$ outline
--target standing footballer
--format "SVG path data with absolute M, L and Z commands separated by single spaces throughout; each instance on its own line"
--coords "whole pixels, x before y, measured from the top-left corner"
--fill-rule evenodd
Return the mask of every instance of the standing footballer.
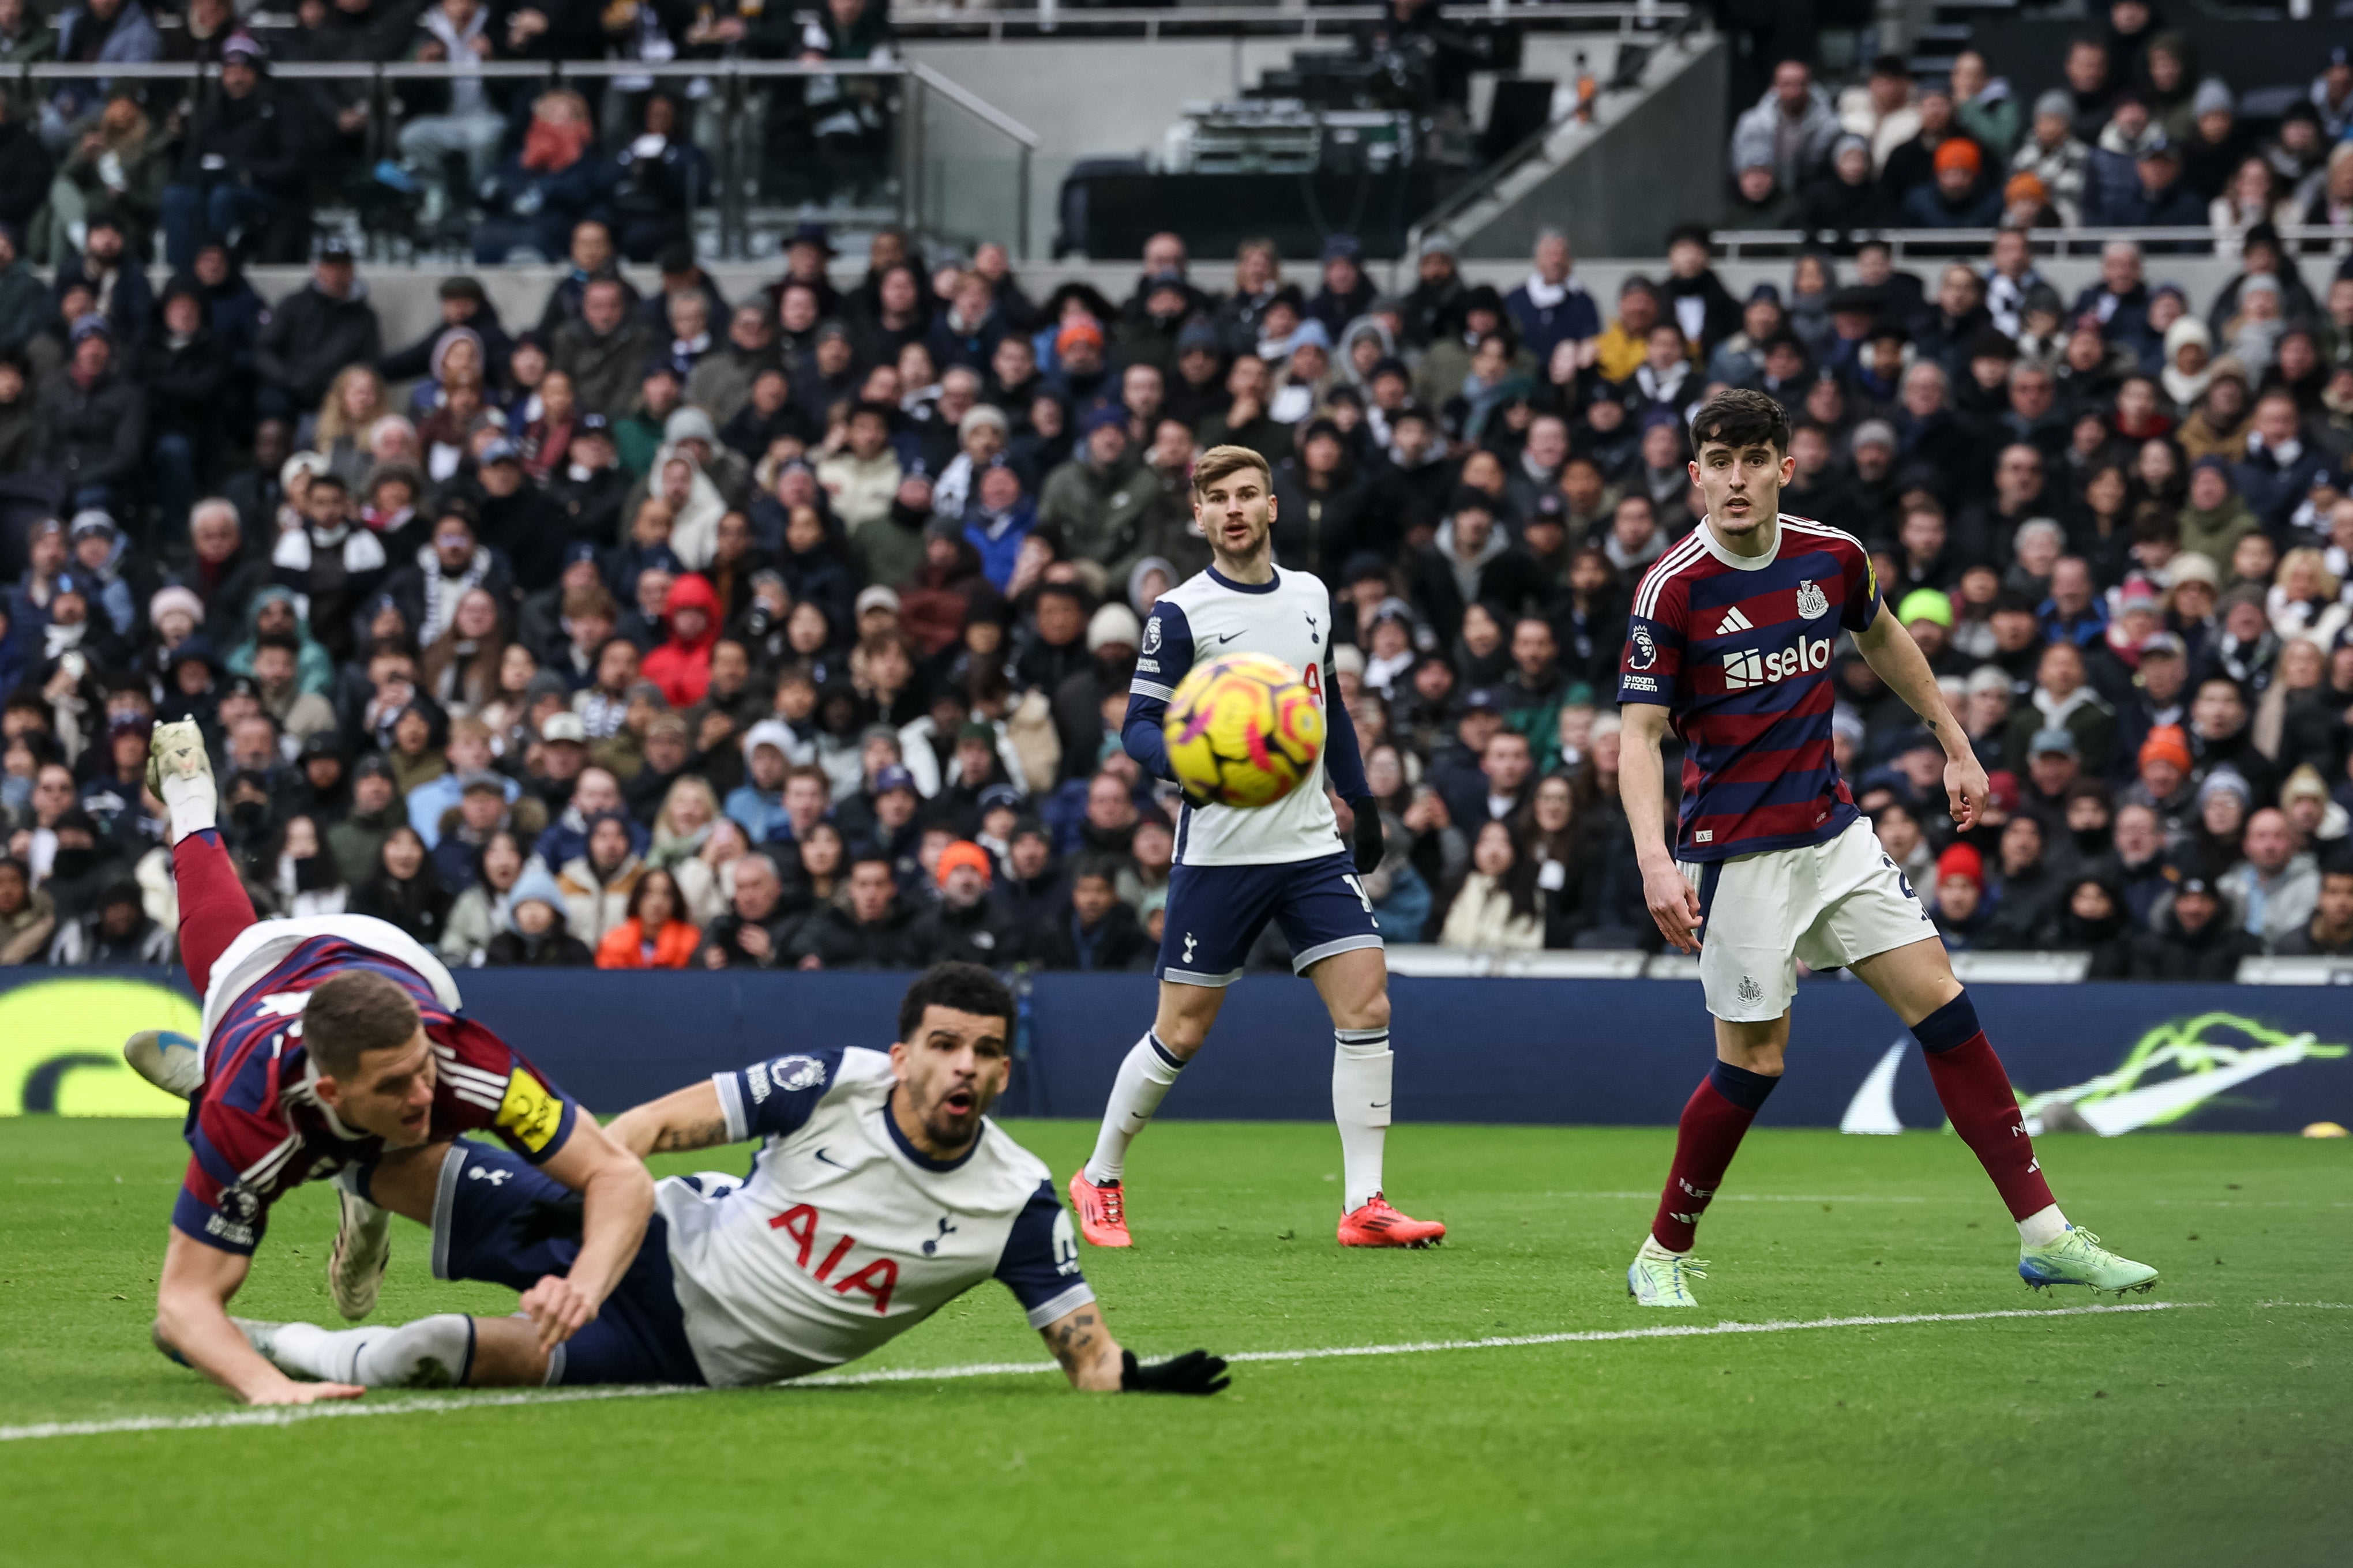
M 1937 1094 L 1956 1131 L 1982 1162 L 2019 1226 L 2021 1274 L 2031 1287 L 2072 1283 L 2116 1292 L 2153 1287 L 2158 1270 L 2116 1256 L 2063 1216 L 2036 1158 L 2009 1080 L 1919 900 L 1858 811 L 1831 759 L 1832 644 L 1845 630 L 1873 670 L 1919 715 L 1947 751 L 1946 785 L 1954 819 L 1968 826 L 1984 801 L 1988 781 L 1920 649 L 1883 605 L 1864 547 L 1841 531 L 1777 513 L 1780 491 L 1793 475 L 1786 414 L 1765 394 L 1736 389 L 1708 399 L 1693 422 L 1691 475 L 1706 502 L 1705 521 L 1657 561 L 1638 589 L 1621 663 L 1622 791 L 1651 914 L 1670 944 L 1697 955 L 1718 1058 L 1683 1110 L 1674 1161 L 1651 1231 L 1628 1273 L 1630 1292 L 1646 1305 L 1693 1306 L 1694 1233 L 1750 1123 L 1783 1073 L 1797 958 L 1818 969 L 1849 967 L 1898 1015 L 1922 1046 Z M 1677 840 L 1671 851 L 1664 836 L 1662 736 L 1671 724 L 1687 746 Z
M 1193 470 L 1194 513 L 1211 546 L 1213 564 L 1157 601 L 1145 626 L 1123 736 L 1127 752 L 1153 775 L 1174 781 L 1163 725 L 1168 701 L 1196 659 L 1245 652 L 1267 655 L 1297 668 L 1324 714 L 1329 739 L 1314 772 L 1281 801 L 1253 809 L 1187 803 L 1180 815 L 1157 973 L 1160 983 L 1155 1021 L 1120 1067 L 1092 1155 L 1068 1187 L 1087 1240 L 1099 1247 L 1130 1247 L 1123 1184 L 1124 1154 L 1207 1037 L 1252 945 L 1271 919 L 1280 921 L 1292 948 L 1293 970 L 1314 983 L 1335 1028 L 1332 1100 L 1343 1147 L 1345 1196 L 1337 1239 L 1347 1247 L 1426 1247 L 1443 1238 L 1444 1225 L 1411 1219 L 1389 1205 L 1381 1190 L 1385 1134 L 1391 1119 L 1393 1066 L 1382 937 L 1358 877 L 1380 860 L 1383 835 L 1346 708 L 1334 700 L 1329 590 L 1314 575 L 1275 569 L 1271 539 L 1276 507 L 1265 458 L 1245 447 L 1219 446 L 1201 455 Z M 1354 851 L 1343 843 L 1325 791 L 1326 779 L 1354 812 Z

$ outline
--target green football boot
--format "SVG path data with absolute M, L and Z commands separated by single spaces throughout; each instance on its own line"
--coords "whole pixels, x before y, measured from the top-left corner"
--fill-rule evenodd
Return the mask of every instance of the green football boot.
M 1699 1304 L 1689 1289 L 1688 1280 L 1705 1278 L 1705 1262 L 1684 1255 L 1661 1255 L 1645 1247 L 1628 1269 L 1628 1291 L 1639 1305 L 1688 1309 Z
M 2153 1289 L 2158 1278 L 2158 1268 L 2117 1256 L 2101 1246 L 2097 1236 L 2079 1226 L 2071 1226 L 2061 1236 L 2041 1247 L 2021 1247 L 2018 1272 L 2028 1286 L 2038 1290 L 2055 1285 L 2082 1285 L 2096 1292 L 2146 1292 Z

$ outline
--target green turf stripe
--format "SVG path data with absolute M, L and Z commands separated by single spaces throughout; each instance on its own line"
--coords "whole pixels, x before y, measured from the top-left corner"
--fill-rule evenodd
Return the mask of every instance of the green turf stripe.
M 2158 1312 L 2210 1306 L 2206 1303 L 2158 1302 L 1954 1313 L 1890 1314 L 1749 1323 L 1668 1324 L 1635 1329 L 1567 1331 L 1550 1334 L 1237 1352 L 1225 1358 L 1237 1363 L 1408 1355 L 1466 1350 L 1787 1332 L 1798 1331 Z M 0 1427 L 0 1442 L 140 1432 L 286 1426 L 307 1420 L 463 1412 L 470 1410 L 711 1392 L 691 1386 L 662 1384 L 550 1390 L 522 1390 L 441 1398 L 415 1398 L 377 1403 L 337 1402 L 174 1416 L 144 1416 L 86 1422 L 58 1422 Z M 1039 1374 L 1058 1370 L 1055 1363 L 980 1363 L 812 1376 L 776 1386 L 782 1388 L 836 1388 L 881 1384 L 971 1379 L 983 1376 Z M 2336 1306 L 2332 1303 L 2272 1303 L 2278 1306 Z

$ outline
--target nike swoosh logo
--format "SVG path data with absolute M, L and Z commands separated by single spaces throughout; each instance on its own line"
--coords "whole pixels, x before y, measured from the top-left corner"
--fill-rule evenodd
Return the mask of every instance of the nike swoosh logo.
M 840 1169 L 848 1170 L 850 1168 L 839 1162 L 831 1160 L 827 1154 L 824 1148 L 821 1147 L 815 1151 L 815 1158 L 820 1162 Z
M 1218 634 L 1218 639 L 1220 644 L 1229 642 L 1239 637 L 1240 632 L 1229 634 Z
M 1394 1102 L 1393 1101 L 1373 1102 L 1370 1107 L 1372 1109 L 1381 1109 L 1389 1107 Z

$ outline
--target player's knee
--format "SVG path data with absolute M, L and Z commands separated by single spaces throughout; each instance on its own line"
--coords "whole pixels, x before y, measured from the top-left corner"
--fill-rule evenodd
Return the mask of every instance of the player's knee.
M 1390 1026 L 1391 1009 L 1389 999 L 1384 988 L 1344 1009 L 1335 1009 L 1335 1013 L 1345 1015 L 1335 1018 L 1335 1027 L 1356 1030 L 1386 1029 Z
M 1964 1046 L 1981 1033 L 1981 1027 L 1971 1001 L 1965 989 L 1960 989 L 1949 999 L 1914 1026 L 1912 1031 L 1926 1054 L 1939 1054 Z

